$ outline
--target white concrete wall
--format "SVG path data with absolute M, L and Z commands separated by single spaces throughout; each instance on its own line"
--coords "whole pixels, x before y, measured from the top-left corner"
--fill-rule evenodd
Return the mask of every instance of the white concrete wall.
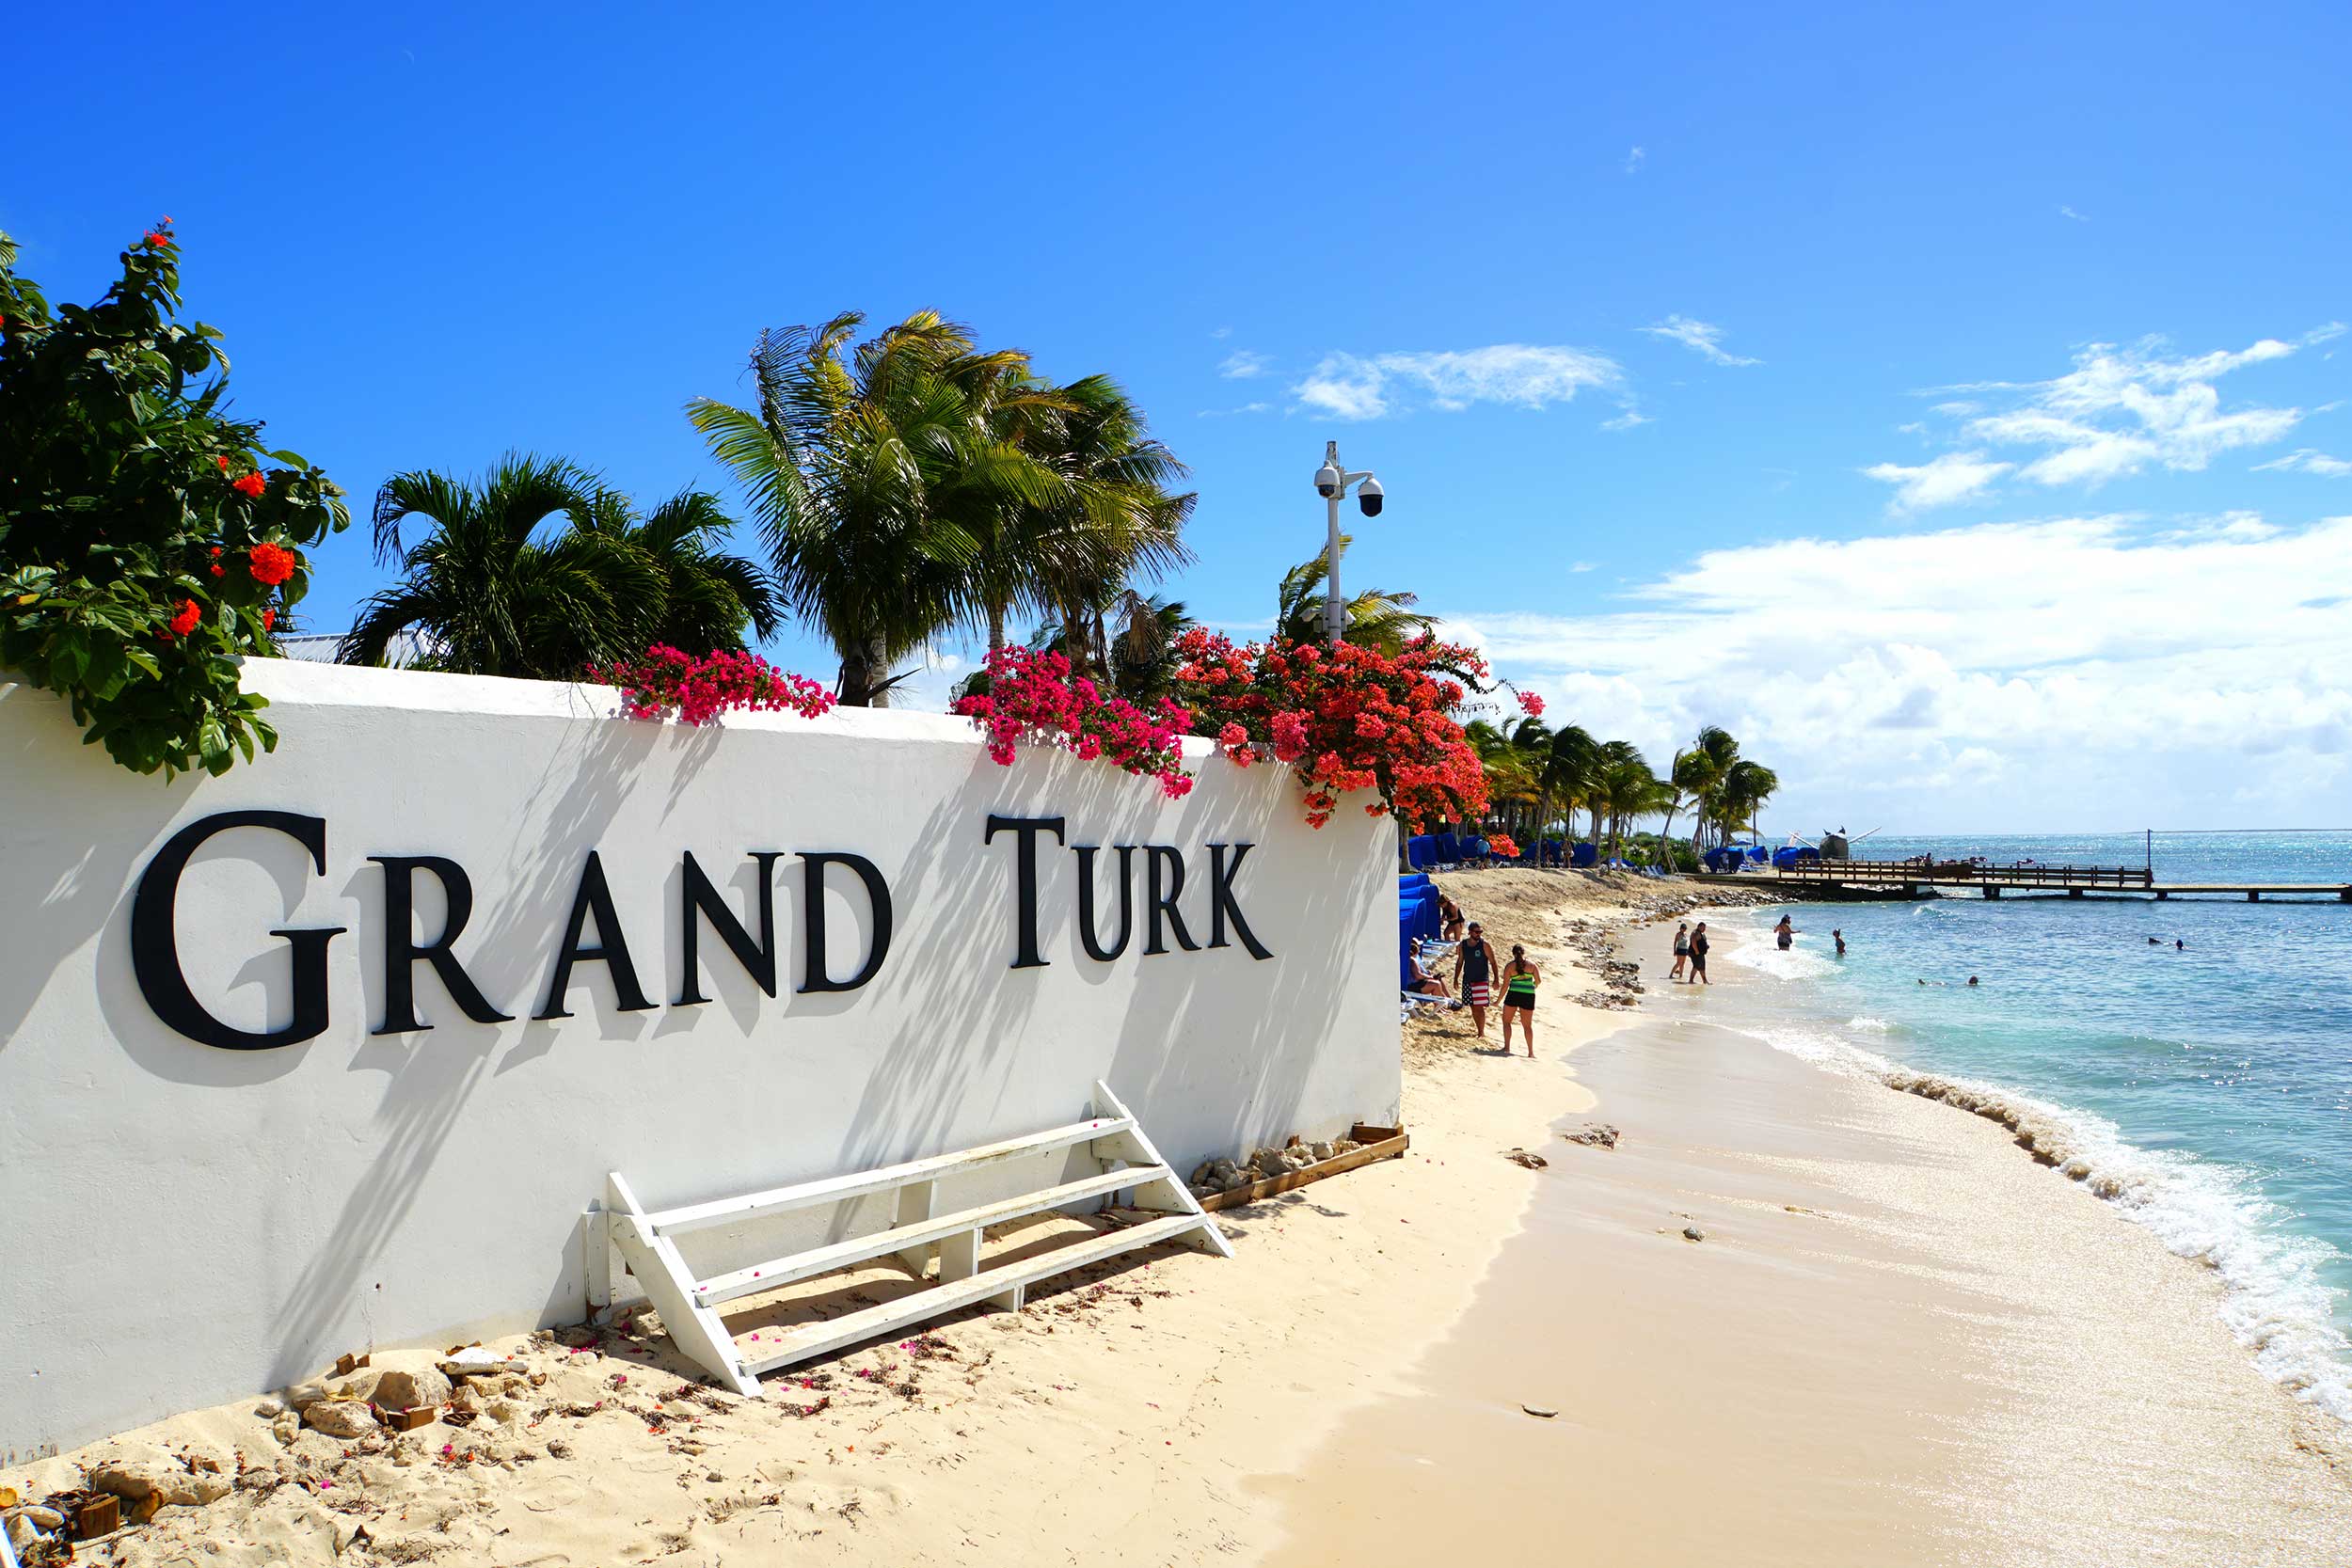
M 997 768 L 962 720 L 893 713 L 743 717 L 704 731 L 617 720 L 607 689 L 256 661 L 247 672 L 284 737 L 278 752 L 216 780 L 137 778 L 86 746 L 56 698 L 0 684 L 0 1462 L 302 1378 L 350 1348 L 453 1339 L 585 1316 L 579 1216 L 614 1168 L 657 1206 L 913 1157 L 1071 1119 L 1099 1076 L 1128 1101 L 1174 1162 L 1394 1117 L 1399 1099 L 1389 826 L 1356 813 L 1309 831 L 1288 769 L 1192 756 L 1200 784 L 1181 802 L 1109 767 L 1041 752 Z M 1072 843 L 1176 845 L 1192 873 L 1181 906 L 1197 940 L 1207 941 L 1206 842 L 1255 842 L 1235 888 L 1269 961 L 1233 946 L 1196 952 L 1089 960 L 1075 936 L 1074 856 L 1044 847 L 1040 923 L 1045 968 L 1013 970 L 1013 842 L 981 842 L 987 815 L 1066 816 Z M 180 958 L 198 999 L 236 1027 L 278 1028 L 292 1013 L 284 927 L 348 927 L 330 945 L 331 1027 L 305 1045 L 239 1052 L 195 1043 L 164 1026 L 135 986 L 127 936 L 134 887 L 156 847 L 181 826 L 219 811 L 262 807 L 326 819 L 326 875 L 281 834 L 244 828 L 215 837 L 190 866 L 178 901 Z M 476 906 L 455 951 L 508 1023 L 467 1021 L 424 963 L 414 966 L 423 1032 L 383 1037 L 383 870 L 368 855 L 447 855 L 471 874 Z M 893 889 L 898 930 L 879 978 L 852 993 L 800 995 L 801 850 L 852 850 L 878 862 Z M 680 852 L 688 849 L 748 917 L 755 849 L 792 851 L 775 865 L 779 997 L 770 1001 L 707 930 L 701 943 L 707 1006 L 678 1008 Z M 598 850 L 653 1011 L 620 1012 L 602 965 L 578 966 L 568 1020 L 534 1023 L 588 850 Z M 829 921 L 845 969 L 865 950 L 866 900 L 837 870 Z M 418 932 L 437 932 L 444 913 L 430 879 L 419 878 Z M 1104 920 L 1116 920 L 1105 852 Z

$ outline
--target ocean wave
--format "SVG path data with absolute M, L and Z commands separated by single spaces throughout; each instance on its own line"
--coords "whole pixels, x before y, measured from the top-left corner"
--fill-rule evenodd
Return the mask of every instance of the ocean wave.
M 1836 965 L 1831 958 L 1801 944 L 1782 951 L 1769 930 L 1756 931 L 1734 928 L 1739 940 L 1722 956 L 1729 963 L 1785 980 L 1812 978 L 1834 973 Z
M 1897 1090 L 1953 1106 L 1999 1124 L 2035 1159 L 2082 1184 L 2147 1229 L 2174 1254 L 2211 1266 L 2225 1287 L 2221 1317 L 2263 1373 L 2299 1400 L 2352 1424 L 2352 1344 L 2335 1322 L 2336 1289 L 2326 1284 L 2323 1272 L 2338 1254 L 2326 1242 L 2282 1229 L 2283 1215 L 2247 1171 L 2179 1151 L 2142 1148 L 2126 1141 L 2107 1119 L 1983 1082 L 1908 1068 L 1825 1030 L 1766 1027 L 1746 1032 L 1785 1053 Z M 1856 1019 L 1849 1028 L 1879 1022 Z
M 1846 1025 L 1848 1029 L 1862 1033 L 1882 1034 L 1889 1032 L 1894 1026 L 1887 1021 L 1872 1017 L 1862 1016 L 1848 1020 Z

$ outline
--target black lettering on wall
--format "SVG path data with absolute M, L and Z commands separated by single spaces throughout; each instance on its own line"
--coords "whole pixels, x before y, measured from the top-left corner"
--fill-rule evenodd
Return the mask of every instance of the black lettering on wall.
M 1119 934 L 1115 944 L 1105 949 L 1098 940 L 1095 913 L 1096 901 L 1093 859 L 1098 852 L 1097 846 L 1073 847 L 1077 857 L 1078 913 L 1079 935 L 1084 949 L 1089 958 L 1104 963 L 1120 958 L 1126 949 L 1132 937 L 1134 891 L 1131 865 L 1135 846 L 1116 846 L 1118 860 L 1119 903 Z
M 771 866 L 782 851 L 751 852 L 759 871 L 755 911 L 759 932 L 756 942 L 722 898 L 690 850 L 684 852 L 682 878 L 682 978 L 677 1006 L 701 1005 L 709 999 L 700 992 L 698 959 L 699 912 L 767 996 L 774 998 L 777 989 Z
M 432 1029 L 433 1025 L 419 1022 L 414 1008 L 414 962 L 428 960 L 450 996 L 469 1020 L 489 1024 L 512 1020 L 490 1005 L 458 962 L 452 946 L 469 918 L 473 899 L 469 877 L 454 861 L 439 857 L 369 856 L 385 869 L 384 915 L 384 1022 L 373 1033 L 380 1036 Z M 440 935 L 427 945 L 414 942 L 413 875 L 421 869 L 439 880 L 445 895 L 446 915 Z
M 572 1017 L 564 1005 L 574 964 L 582 959 L 606 963 L 621 1011 L 649 1010 L 653 1006 L 640 985 L 596 851 L 588 853 L 568 922 L 566 933 L 552 974 L 545 1006 L 534 1017 L 535 1022 Z M 599 946 L 582 946 L 585 923 L 592 912 L 596 919 Z
M 1038 940 L 1038 893 L 1037 841 L 1040 834 L 1050 831 L 1058 844 L 1063 842 L 1064 817 L 1018 818 L 991 815 L 987 817 L 983 843 L 990 843 L 1001 830 L 1017 833 L 1016 864 L 1016 953 L 1010 968 L 1044 967 L 1047 961 L 1040 955 Z
M 132 961 L 135 982 L 155 1016 L 174 1031 L 197 1042 L 230 1050 L 265 1050 L 295 1044 L 321 1035 L 329 1025 L 326 959 L 328 943 L 344 927 L 272 930 L 271 935 L 286 939 L 291 949 L 293 1017 L 285 1029 L 262 1034 L 234 1029 L 210 1015 L 195 999 L 181 966 L 175 934 L 176 899 L 180 881 L 194 852 L 215 834 L 239 827 L 265 828 L 287 835 L 307 849 L 319 875 L 326 872 L 326 820 L 265 809 L 215 813 L 180 831 L 160 848 L 143 874 L 134 895 L 131 921 Z
M 1246 921 L 1233 893 L 1232 882 L 1253 844 L 1209 845 L 1212 878 L 1211 929 L 1209 948 L 1229 946 L 1226 933 L 1229 920 L 1245 949 L 1256 959 L 1264 961 L 1273 955 L 1255 936 Z M 1233 852 L 1230 865 L 1225 859 L 1225 851 L 1230 847 Z
M 893 931 L 892 901 L 887 883 L 877 866 L 866 857 L 848 852 L 804 852 L 805 871 L 803 911 L 804 981 L 798 989 L 800 992 L 847 991 L 861 988 L 876 976 L 887 954 Z M 844 864 L 855 872 L 865 885 L 872 913 L 872 934 L 866 960 L 856 975 L 843 982 L 829 978 L 823 879 L 825 867 L 834 863 Z
M 1145 955 L 1154 955 L 1168 952 L 1163 939 L 1163 922 L 1172 927 L 1177 943 L 1186 951 L 1199 951 L 1200 944 L 1191 938 L 1176 904 L 1184 884 L 1185 870 L 1180 850 L 1170 847 L 1147 845 L 1148 933 Z

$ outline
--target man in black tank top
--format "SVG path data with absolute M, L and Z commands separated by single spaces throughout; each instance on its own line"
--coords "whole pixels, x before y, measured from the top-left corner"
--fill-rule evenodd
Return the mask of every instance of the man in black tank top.
M 1482 1040 L 1486 1037 L 1487 1007 L 1492 999 L 1492 980 L 1496 963 L 1494 950 L 1484 936 L 1481 923 L 1471 921 L 1455 955 L 1454 975 L 1455 992 L 1470 1006 L 1474 1028 Z

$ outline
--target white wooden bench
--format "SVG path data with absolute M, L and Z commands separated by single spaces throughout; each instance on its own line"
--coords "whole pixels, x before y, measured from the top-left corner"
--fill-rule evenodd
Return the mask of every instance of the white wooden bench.
M 1088 1116 L 1072 1123 L 977 1148 L 650 1213 L 640 1205 L 621 1173 L 609 1173 L 604 1204 L 587 1216 L 591 1304 L 609 1306 L 616 1260 L 638 1280 L 680 1351 L 745 1396 L 757 1397 L 761 1375 L 920 1321 L 984 1303 L 1018 1310 L 1028 1284 L 1163 1242 L 1231 1257 L 1231 1244 L 1109 1088 L 1098 1082 Z M 935 1253 L 940 1264 L 937 1283 L 863 1309 L 765 1336 L 756 1357 L 746 1356 L 716 1310 L 723 1304 L 889 1255 L 920 1278 Z M 675 1241 L 679 1235 L 896 1191 L 896 1222 L 887 1228 L 697 1278 L 688 1268 Z M 990 1227 L 1133 1189 L 1132 1207 L 1161 1216 L 1018 1260 L 981 1267 L 982 1232 Z M 939 1183 L 1011 1161 L 1081 1147 L 1101 1167 L 1093 1174 L 1005 1199 L 949 1212 L 936 1211 Z

